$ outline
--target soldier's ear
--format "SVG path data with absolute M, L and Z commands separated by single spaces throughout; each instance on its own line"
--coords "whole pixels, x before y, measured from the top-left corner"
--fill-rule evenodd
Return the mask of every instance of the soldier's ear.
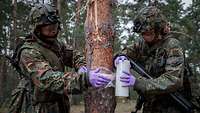
M 170 32 L 171 30 L 171 26 L 169 22 L 165 25 L 165 26 L 163 30 L 163 33 L 166 34 Z

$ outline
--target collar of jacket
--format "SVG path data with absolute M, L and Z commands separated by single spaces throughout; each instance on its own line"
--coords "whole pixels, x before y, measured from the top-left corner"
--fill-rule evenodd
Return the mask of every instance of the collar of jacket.
M 61 46 L 58 41 L 59 40 L 55 40 L 55 41 L 51 43 L 47 43 L 43 41 L 39 38 L 38 37 L 34 32 L 32 35 L 38 44 L 39 44 L 45 47 L 46 48 L 50 49 L 55 52 L 57 53 L 59 50 L 60 52 Z
M 162 47 L 164 43 L 167 39 L 171 37 L 171 36 L 172 35 L 168 34 L 164 36 L 163 36 L 161 40 L 156 43 L 152 46 L 150 46 L 152 47 L 148 46 L 148 43 L 147 46 L 149 50 L 149 54 L 150 53 L 156 49 Z

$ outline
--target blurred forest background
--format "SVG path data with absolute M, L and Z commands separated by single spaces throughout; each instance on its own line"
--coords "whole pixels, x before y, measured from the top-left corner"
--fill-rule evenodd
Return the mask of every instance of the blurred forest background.
M 30 12 L 31 7 L 37 2 L 44 3 L 48 2 L 56 6 L 60 12 L 62 25 L 62 29 L 59 35 L 61 40 L 79 50 L 84 50 L 85 41 L 84 30 L 84 24 L 86 13 L 87 0 L 0 0 L 0 60 L 0 105 L 10 97 L 12 89 L 14 89 L 17 84 L 19 80 L 17 73 L 11 66 L 8 60 L 1 55 L 3 54 L 11 56 L 16 45 L 16 41 L 19 37 L 24 36 L 31 32 L 29 24 L 27 20 Z M 180 0 L 158 0 L 158 5 L 171 24 L 172 28 L 172 31 L 177 32 L 176 34 L 181 37 L 180 39 L 183 43 L 183 45 L 186 51 L 186 56 L 188 61 L 192 67 L 195 74 L 200 74 L 200 37 L 200 0 L 187 0 L 192 3 L 185 7 L 185 3 Z M 113 0 L 114 5 L 113 10 L 113 18 L 116 36 L 115 41 L 115 52 L 118 51 L 126 45 L 134 42 L 138 37 L 138 35 L 132 32 L 133 20 L 136 13 L 140 8 L 146 6 L 149 0 Z M 81 96 L 73 96 L 73 104 L 80 104 Z M 130 99 L 135 98 L 132 95 Z

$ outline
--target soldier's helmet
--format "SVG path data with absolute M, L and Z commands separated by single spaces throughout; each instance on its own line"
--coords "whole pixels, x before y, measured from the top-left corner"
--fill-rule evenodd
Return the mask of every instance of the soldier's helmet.
M 58 14 L 58 12 L 55 7 L 50 5 L 51 4 L 36 4 L 31 10 L 29 17 L 29 20 L 32 26 L 31 26 L 34 31 L 37 27 L 39 27 L 45 25 L 54 24 L 58 23 L 59 25 L 60 26 L 60 22 Z M 60 28 L 59 26 L 59 30 Z
M 134 20 L 134 26 L 133 28 L 134 32 L 139 33 L 140 33 L 153 29 L 156 31 L 154 32 L 163 32 L 164 27 L 169 23 L 167 22 L 166 18 L 156 6 L 148 6 L 146 7 L 141 9 L 138 13 Z

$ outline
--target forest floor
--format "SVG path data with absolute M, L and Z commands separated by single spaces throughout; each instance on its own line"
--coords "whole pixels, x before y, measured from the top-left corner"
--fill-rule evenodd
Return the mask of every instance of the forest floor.
M 125 99 L 127 100 L 117 100 L 117 105 L 115 111 L 115 113 L 131 113 L 131 111 L 135 111 L 135 102 L 136 104 L 135 100 L 129 99 Z M 75 103 L 73 104 L 71 104 L 71 112 L 69 113 L 84 113 L 84 105 L 82 101 L 80 103 L 78 102 L 79 103 L 75 105 Z M 6 109 L 2 109 L 0 106 L 1 110 L 0 108 L 0 113 L 6 113 L 3 111 L 7 111 Z M 136 112 L 139 113 L 143 113 L 140 111 Z
M 133 101 L 129 101 L 125 102 L 118 102 L 115 110 L 115 113 L 131 113 L 131 110 L 132 112 L 135 108 L 135 102 Z M 78 105 L 72 105 L 71 108 L 71 113 L 84 113 L 84 105 L 82 104 Z M 141 111 L 136 112 L 139 113 L 141 113 Z

